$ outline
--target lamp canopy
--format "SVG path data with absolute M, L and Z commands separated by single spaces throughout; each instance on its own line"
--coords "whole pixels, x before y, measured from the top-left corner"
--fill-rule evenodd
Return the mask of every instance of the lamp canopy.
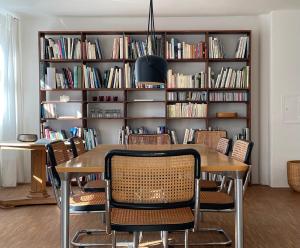
M 150 1 L 147 37 L 146 51 L 146 55 L 138 58 L 135 63 L 135 79 L 137 83 L 153 82 L 158 83 L 165 83 L 167 76 L 167 63 L 165 59 L 161 57 L 156 55 L 156 51 L 157 43 L 154 24 L 153 7 L 153 1 L 151 0 Z

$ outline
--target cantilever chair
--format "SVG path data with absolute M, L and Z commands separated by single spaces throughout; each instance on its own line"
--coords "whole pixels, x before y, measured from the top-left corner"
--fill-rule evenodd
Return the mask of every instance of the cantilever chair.
M 69 161 L 69 155 L 66 147 L 63 141 L 55 141 L 47 145 L 47 147 L 49 162 L 47 168 L 54 192 L 55 198 L 60 209 L 61 205 L 61 181 L 59 175 L 56 170 L 56 166 L 61 163 Z M 81 193 L 70 195 L 70 214 L 100 213 L 103 214 L 105 213 L 105 197 L 106 197 L 104 192 L 79 192 Z M 89 235 L 98 233 L 105 233 L 105 230 L 95 229 L 85 229 L 77 231 L 73 238 L 72 237 L 71 244 L 74 246 L 84 247 L 91 246 L 99 246 L 108 245 L 110 244 L 88 243 L 81 243 L 77 240 L 83 235 Z
M 128 144 L 151 144 L 155 145 L 161 144 L 159 145 L 166 144 L 171 144 L 171 139 L 169 134 L 130 134 L 128 137 Z
M 234 198 L 231 196 L 230 191 L 226 192 L 213 192 L 203 191 L 200 195 L 200 212 L 234 212 L 235 210 Z M 233 158 L 242 162 L 249 164 L 250 157 L 253 146 L 253 142 L 250 142 L 239 140 L 234 144 L 233 150 L 232 157 Z M 200 231 L 216 231 L 224 235 L 227 241 L 221 242 L 215 242 L 191 244 L 192 245 L 231 245 L 232 241 L 228 234 L 221 228 L 201 228 Z M 248 170 L 245 174 L 243 188 L 243 192 L 245 192 L 250 178 L 251 168 L 250 164 Z
M 77 182 L 82 191 L 87 192 L 104 192 L 105 190 L 105 181 L 101 179 L 88 180 L 83 187 L 81 180 L 78 178 L 77 177 Z M 80 137 L 73 137 L 69 139 L 71 148 L 73 155 L 74 158 L 86 152 L 85 147 L 83 141 Z
M 153 232 L 158 231 L 162 232 L 163 246 L 168 247 L 168 231 L 185 230 L 185 247 L 188 247 L 188 237 L 189 229 L 197 228 L 199 209 L 199 202 L 200 160 L 200 155 L 195 149 L 183 149 L 181 150 L 153 151 L 119 150 L 110 151 L 106 156 L 105 161 L 105 178 L 107 182 L 106 221 L 108 234 L 112 232 L 112 246 L 116 247 L 116 232 L 133 232 L 133 242 L 134 248 L 138 247 L 139 241 L 138 237 L 140 232 L 150 231 Z
M 231 140 L 226 138 L 226 131 L 197 131 L 195 134 L 195 143 L 198 144 L 204 144 L 208 146 L 213 149 L 214 149 L 226 155 L 228 155 L 230 149 L 231 141 Z M 201 180 L 201 184 L 200 182 L 202 192 L 203 191 L 218 191 L 220 187 L 219 188 L 219 184 L 215 181 L 216 176 L 214 173 L 212 176 L 212 180 Z M 221 183 L 221 188 L 223 184 L 223 180 Z

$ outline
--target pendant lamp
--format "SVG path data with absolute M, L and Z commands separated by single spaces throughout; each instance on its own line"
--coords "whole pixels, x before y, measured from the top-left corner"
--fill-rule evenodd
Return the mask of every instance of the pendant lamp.
M 155 83 L 165 83 L 167 76 L 167 63 L 165 59 L 161 57 L 156 55 L 157 51 L 156 50 L 157 47 L 156 42 L 156 37 L 154 24 L 153 7 L 153 2 L 154 1 L 150 0 L 148 23 L 147 37 L 146 44 L 146 55 L 138 58 L 135 63 L 135 78 L 137 83 L 144 83 L 148 82 Z

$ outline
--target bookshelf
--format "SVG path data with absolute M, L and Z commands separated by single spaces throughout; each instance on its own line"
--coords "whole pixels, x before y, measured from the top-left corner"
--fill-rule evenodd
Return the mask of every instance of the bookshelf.
M 100 139 L 100 143 L 116 143 L 118 136 L 118 129 L 127 125 L 137 127 L 144 126 L 154 131 L 157 126 L 165 126 L 170 129 L 175 130 L 181 139 L 185 128 L 196 128 L 207 129 L 211 127 L 215 129 L 227 130 L 230 137 L 243 128 L 251 128 L 251 30 L 201 30 L 179 31 L 157 31 L 157 35 L 161 41 L 160 49 L 163 56 L 167 58 L 168 68 L 173 70 L 177 73 L 181 73 L 189 75 L 201 72 L 205 72 L 205 87 L 199 88 L 168 88 L 166 84 L 165 88 L 126 88 L 125 81 L 125 64 L 134 65 L 135 59 L 126 55 L 125 46 L 125 37 L 130 37 L 130 41 L 145 41 L 147 31 L 42 31 L 38 33 L 39 48 L 40 81 L 44 80 L 45 68 L 53 67 L 59 70 L 76 66 L 82 70 L 86 67 L 97 68 L 103 77 L 103 72 L 115 66 L 121 69 L 119 77 L 120 81 L 120 88 L 85 88 L 84 84 L 77 88 L 46 88 L 39 85 L 40 103 L 40 110 L 44 104 L 53 104 L 62 109 L 58 116 L 47 118 L 40 116 L 40 136 L 43 137 L 43 130 L 45 126 L 52 127 L 56 130 L 69 128 L 75 126 L 85 128 L 96 128 L 100 130 L 100 136 L 106 136 Z M 249 65 L 248 80 L 248 87 L 218 88 L 208 87 L 208 73 L 210 67 L 215 73 L 215 78 L 220 71 L 222 67 L 230 67 L 236 70 L 240 70 Z M 56 41 L 62 37 L 80 40 L 80 58 L 59 58 L 53 59 L 42 56 L 41 51 L 43 49 L 42 38 L 51 38 Z M 207 51 L 201 58 L 172 58 L 166 57 L 166 41 L 171 42 L 172 37 L 181 43 L 186 42 L 192 46 L 201 42 L 205 42 Z M 200 104 L 205 103 L 207 107 L 207 117 L 168 117 L 168 104 L 177 104 Z M 209 57 L 210 46 L 209 37 L 216 37 L 223 42 L 225 56 L 221 58 L 213 58 Z M 84 53 L 85 46 L 84 41 L 96 42 L 97 38 L 100 42 L 102 57 L 89 58 Z M 176 100 L 168 100 L 168 93 L 179 93 L 191 94 L 199 92 L 206 94 L 207 99 L 203 100 L 184 99 Z M 109 116 L 91 117 L 90 113 L 92 106 L 100 106 L 105 110 L 120 109 L 120 115 L 116 117 Z M 248 55 L 244 58 L 235 58 L 235 50 L 240 37 L 248 37 Z M 112 52 L 114 44 L 114 38 L 124 38 L 120 48 L 123 52 L 123 57 L 112 58 Z M 218 118 L 215 113 L 220 111 L 227 112 L 237 111 L 238 116 L 234 118 Z M 108 96 L 112 97 L 117 96 L 119 100 L 113 101 L 93 100 L 93 97 L 99 97 L 100 95 L 104 97 Z M 71 96 L 69 102 L 61 102 L 58 98 L 63 95 Z M 216 93 L 221 99 L 210 100 L 210 95 Z M 234 94 L 246 94 L 246 99 Z M 65 115 L 69 118 L 58 118 Z M 80 77 L 84 77 L 82 72 Z

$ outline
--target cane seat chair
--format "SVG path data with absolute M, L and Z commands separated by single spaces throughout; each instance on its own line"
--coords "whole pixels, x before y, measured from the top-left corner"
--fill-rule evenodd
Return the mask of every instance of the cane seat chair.
M 157 151 L 113 150 L 106 155 L 105 162 L 105 178 L 107 181 L 107 204 L 106 221 L 108 233 L 112 232 L 113 248 L 116 244 L 116 232 L 133 232 L 133 243 L 134 247 L 138 247 L 138 236 L 139 232 L 152 231 L 162 231 L 164 248 L 168 246 L 168 231 L 185 230 L 185 247 L 188 247 L 188 233 L 189 229 L 196 228 L 198 223 L 199 203 L 200 155 L 196 150 L 190 149 L 183 149 L 181 150 Z
M 224 192 L 212 192 L 204 191 L 200 193 L 200 212 L 231 212 L 235 211 L 235 206 L 234 199 L 230 191 Z M 251 166 L 249 162 L 253 146 L 253 142 L 238 140 L 234 145 L 232 155 L 233 153 L 232 159 L 233 158 L 249 165 L 247 172 L 246 171 L 245 176 L 243 182 L 243 193 L 245 192 L 250 178 L 251 170 Z M 218 242 L 202 243 L 201 245 L 231 245 L 232 241 L 228 234 L 224 230 L 220 228 L 201 228 L 200 231 L 218 231 L 216 232 L 221 233 L 226 237 L 226 241 L 222 242 Z M 194 245 L 200 245 L 200 243 Z
M 87 180 L 87 182 L 83 185 L 81 180 L 79 179 L 81 178 L 77 178 L 77 182 L 82 191 L 87 192 L 104 192 L 105 190 L 105 181 L 101 179 Z M 86 152 L 86 150 L 83 141 L 80 137 L 73 137 L 68 141 L 70 141 L 71 151 L 72 149 L 73 157 L 75 158 L 80 155 Z M 99 177 L 98 173 L 97 175 L 93 175 L 91 176 Z
M 47 169 L 57 203 L 60 209 L 61 205 L 61 181 L 59 175 L 56 170 L 56 166 L 61 163 L 67 162 L 70 159 L 67 148 L 63 141 L 54 141 L 46 146 L 48 154 L 48 164 Z M 105 211 L 105 207 L 106 197 L 104 192 L 79 192 L 81 193 L 71 194 L 69 201 L 70 214 L 100 213 L 104 215 Z M 78 242 L 79 238 L 84 235 L 89 234 L 94 234 L 105 233 L 105 230 L 95 229 L 84 229 L 76 232 L 74 236 L 71 241 L 71 245 L 80 247 L 95 246 L 100 246 L 107 245 L 109 244 L 89 243 L 82 243 Z
M 195 144 L 203 144 L 215 150 L 217 150 L 218 146 L 221 147 L 221 145 L 219 145 L 220 139 L 225 138 L 227 134 L 226 131 L 211 131 L 199 130 L 195 132 Z M 219 183 L 214 180 L 210 180 L 202 179 L 200 183 L 202 192 L 203 191 L 218 191 L 219 189 Z M 214 178 L 215 178 L 215 175 L 210 175 Z M 229 149 L 229 148 L 230 147 L 226 148 Z
M 144 144 L 160 145 L 167 144 L 171 144 L 171 139 L 169 134 L 130 134 L 128 137 L 128 144 L 139 144 L 137 145 Z

